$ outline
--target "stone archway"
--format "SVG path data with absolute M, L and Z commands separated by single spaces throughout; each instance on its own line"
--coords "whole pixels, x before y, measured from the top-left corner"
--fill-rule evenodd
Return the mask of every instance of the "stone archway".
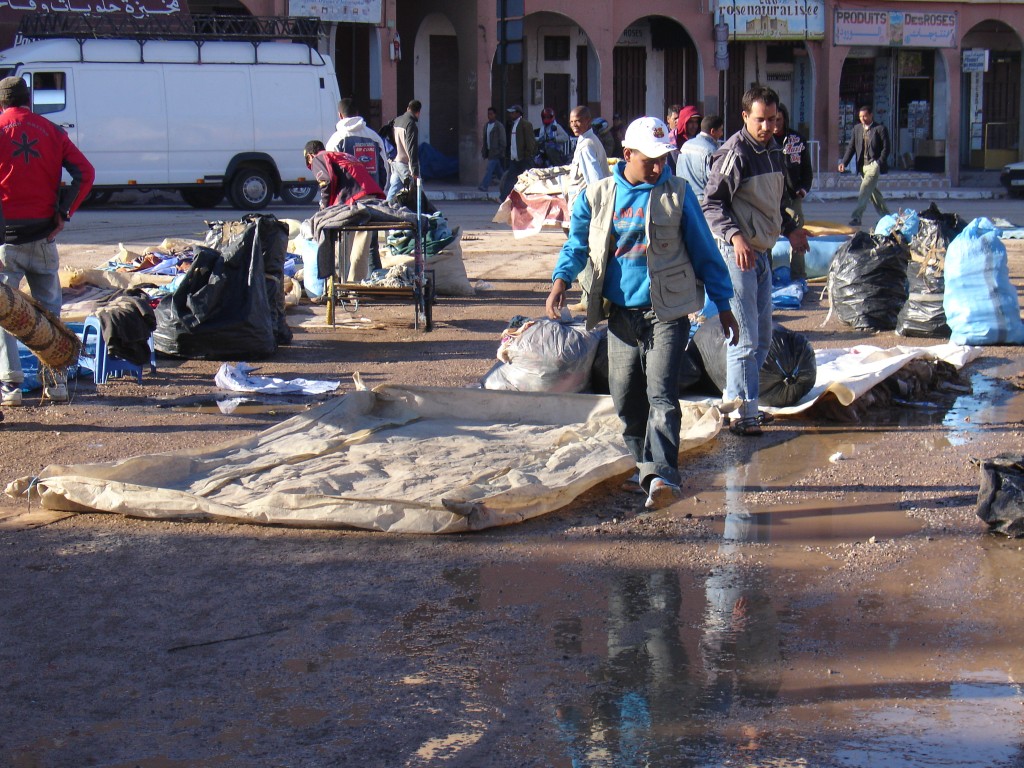
M 621 114 L 625 122 L 644 115 L 664 116 L 668 105 L 676 103 L 702 106 L 703 96 L 698 51 L 691 36 L 679 22 L 663 16 L 650 16 L 637 19 L 622 31 L 613 50 L 614 112 Z

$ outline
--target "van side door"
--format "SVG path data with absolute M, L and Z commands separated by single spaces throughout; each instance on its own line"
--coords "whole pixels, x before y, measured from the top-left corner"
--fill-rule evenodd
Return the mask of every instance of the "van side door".
M 29 84 L 32 98 L 31 109 L 37 114 L 44 116 L 52 122 L 64 129 L 74 143 L 78 145 L 78 135 L 77 114 L 74 96 L 73 75 L 71 71 L 55 68 L 42 68 L 46 65 L 35 65 L 22 70 L 21 75 Z

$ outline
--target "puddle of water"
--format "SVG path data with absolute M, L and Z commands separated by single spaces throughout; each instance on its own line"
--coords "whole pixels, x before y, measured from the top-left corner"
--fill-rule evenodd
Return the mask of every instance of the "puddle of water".
M 721 766 L 725 765 L 924 768 L 967 765 L 1018 768 L 1023 754 L 1020 720 L 1024 698 L 1020 683 L 1024 655 L 1014 642 L 1024 622 L 1011 611 L 1024 575 L 1007 573 L 1019 551 L 1006 547 L 978 548 L 958 559 L 940 548 L 872 581 L 868 592 L 844 590 L 840 565 L 826 573 L 811 556 L 791 568 L 751 564 L 750 549 L 737 541 L 673 545 L 703 548 L 714 555 L 712 568 L 629 569 L 613 566 L 585 547 L 563 549 L 560 563 L 500 564 L 455 569 L 444 574 L 456 591 L 445 609 L 425 611 L 416 621 L 439 622 L 439 649 L 459 657 L 459 666 L 480 671 L 463 694 L 467 707 L 486 689 L 496 701 L 505 701 L 509 676 L 537 675 L 529 684 L 547 692 L 536 700 L 536 712 L 556 731 L 561 753 L 545 755 L 552 765 L 607 766 L 658 765 Z M 495 657 L 495 667 L 452 645 L 452 634 L 470 639 L 498 622 L 522 625 L 512 657 L 530 662 L 508 669 Z M 994 572 L 1008 578 L 992 595 L 973 593 L 994 582 Z M 433 674 L 420 672 L 414 682 L 429 688 L 440 683 Z M 914 581 L 941 585 L 924 593 Z M 460 739 L 477 732 L 470 728 L 454 732 Z M 479 651 L 489 659 L 497 648 Z
M 946 430 L 944 438 L 947 445 L 963 445 L 984 431 L 1024 421 L 1024 393 L 1001 379 L 998 373 L 994 376 L 976 370 L 969 377 L 971 392 L 958 395 L 951 393 L 936 393 L 931 400 L 898 403 L 899 407 L 884 409 L 867 416 L 862 423 L 899 427 L 940 425 Z
M 907 516 L 898 507 L 899 491 L 823 487 L 815 500 L 786 503 L 795 482 L 807 476 L 809 469 L 828 466 L 829 461 L 854 461 L 879 438 L 872 433 L 820 432 L 809 431 L 798 435 L 793 439 L 755 452 L 745 464 L 728 468 L 710 483 L 710 489 L 698 495 L 709 509 L 722 512 L 724 517 L 717 514 L 712 526 L 726 541 L 747 542 L 798 542 L 820 545 L 844 541 L 862 541 L 871 537 L 894 538 L 921 530 L 922 523 Z
M 882 765 L 892 768 L 917 768 L 921 766 L 1024 766 L 1024 740 L 1013 744 L 1006 735 L 1020 732 L 1021 707 L 1024 703 L 1024 690 L 995 671 L 953 682 L 927 697 L 918 697 L 909 705 L 899 701 L 884 709 L 862 712 L 865 725 L 875 732 L 871 739 L 845 741 L 835 754 L 842 765 L 851 768 L 871 768 Z
M 160 406 L 191 413 L 235 415 L 273 415 L 303 412 L 311 409 L 314 404 L 309 402 L 267 401 L 248 398 L 234 398 L 216 399 L 207 398 L 184 403 L 166 404 Z

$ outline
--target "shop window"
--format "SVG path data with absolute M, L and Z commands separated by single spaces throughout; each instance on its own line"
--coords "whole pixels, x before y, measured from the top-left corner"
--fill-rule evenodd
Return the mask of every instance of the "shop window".
M 544 59 L 547 61 L 568 61 L 570 57 L 570 40 L 569 36 L 544 36 Z
M 791 45 L 769 44 L 766 47 L 766 64 L 790 64 L 794 63 L 794 47 Z

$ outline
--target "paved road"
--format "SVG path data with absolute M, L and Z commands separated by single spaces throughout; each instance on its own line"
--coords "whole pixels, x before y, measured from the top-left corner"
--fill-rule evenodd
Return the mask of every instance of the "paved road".
M 166 237 L 203 238 L 208 228 L 204 222 L 212 220 L 233 220 L 241 217 L 244 213 L 224 205 L 214 209 L 194 209 L 167 196 L 168 203 L 158 201 L 136 205 L 117 205 L 84 209 L 78 212 L 61 237 L 60 242 L 65 245 L 112 246 L 115 250 L 119 242 L 135 248 L 158 244 Z M 982 200 L 943 199 L 936 202 L 942 212 L 956 212 L 968 220 L 978 216 L 1001 217 L 1024 227 L 1024 204 L 1021 200 L 1001 198 Z M 438 204 L 452 225 L 462 226 L 463 230 L 490 229 L 507 230 L 504 226 L 490 223 L 497 204 L 487 201 L 446 201 Z M 833 221 L 846 224 L 854 204 L 852 200 L 812 201 L 804 206 L 807 219 Z M 315 210 L 309 207 L 280 205 L 266 209 L 280 218 L 306 218 Z M 889 200 L 890 208 L 902 207 L 921 211 L 928 206 L 928 200 Z M 879 217 L 870 211 L 864 218 L 864 226 L 873 226 Z

